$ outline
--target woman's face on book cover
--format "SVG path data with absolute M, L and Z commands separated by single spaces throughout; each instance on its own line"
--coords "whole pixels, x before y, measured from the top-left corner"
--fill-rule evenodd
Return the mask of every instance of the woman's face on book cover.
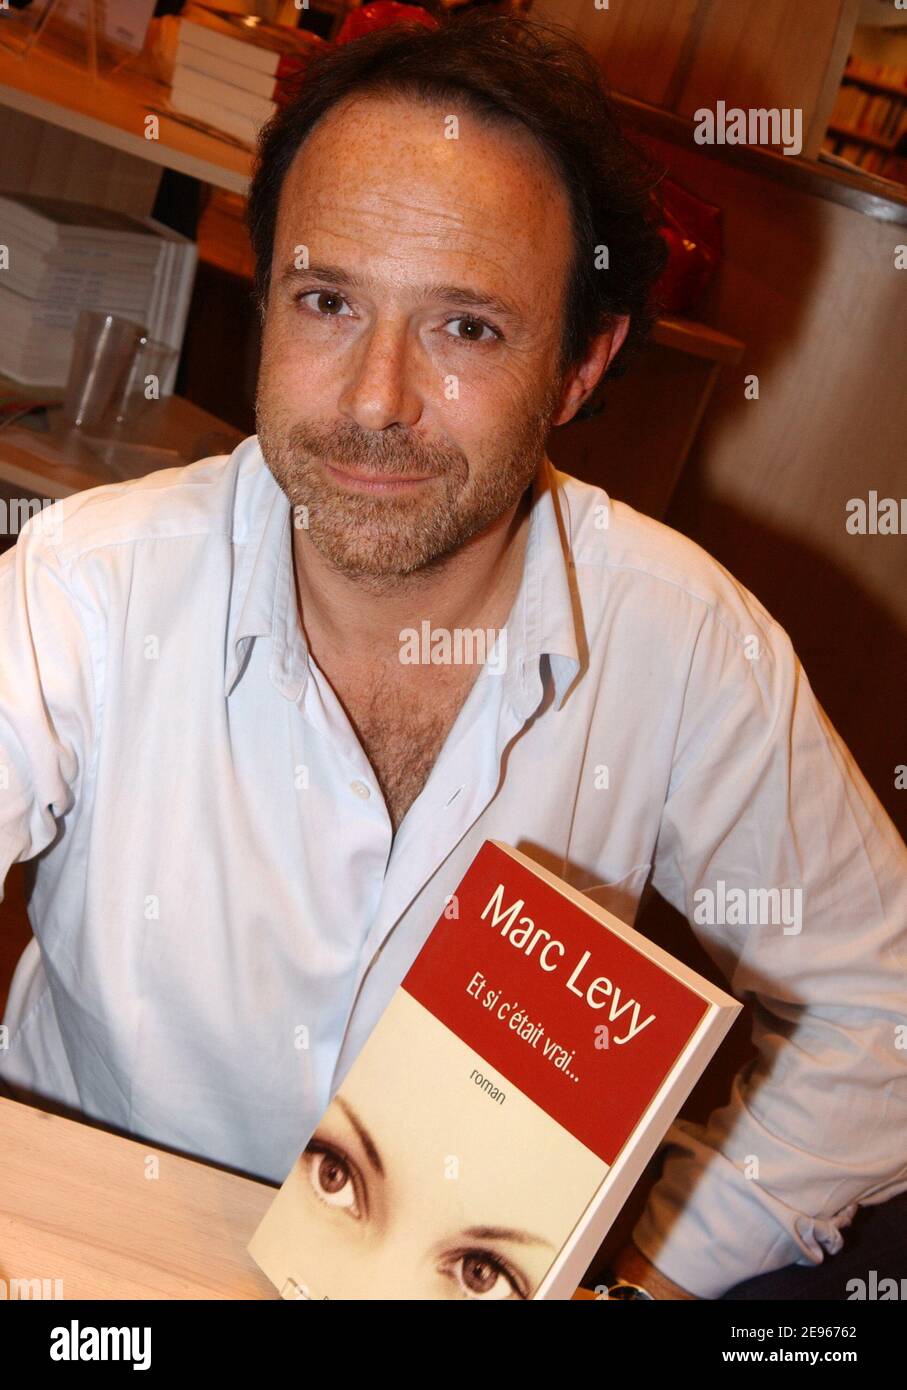
M 331 1297 L 432 1299 L 463 1298 L 492 1300 L 529 1298 L 549 1267 L 557 1248 L 507 1190 L 507 1174 L 489 1169 L 486 1154 L 462 1152 L 441 1156 L 424 1131 L 401 1132 L 396 1143 L 386 1127 L 365 1123 L 364 1116 L 344 1099 L 335 1101 L 299 1161 L 308 1188 L 312 1224 L 318 1231 L 317 1283 L 336 1291 Z M 482 1176 L 481 1200 L 465 1199 L 460 1186 L 463 1163 L 478 1166 Z M 496 1212 L 494 1220 L 484 1220 L 481 1213 Z M 445 1162 L 451 1177 L 443 1176 Z
M 291 1201 L 284 1210 L 285 1257 L 281 1268 L 313 1298 L 382 1299 L 528 1299 L 534 1294 L 608 1167 L 505 1082 L 506 1098 L 500 1105 L 474 1081 L 477 1055 L 400 990 L 342 1085 L 291 1174 Z

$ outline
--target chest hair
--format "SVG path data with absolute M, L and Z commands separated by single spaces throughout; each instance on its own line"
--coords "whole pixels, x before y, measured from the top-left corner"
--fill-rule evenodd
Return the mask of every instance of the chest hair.
M 347 713 L 379 783 L 395 831 L 421 791 L 481 667 L 465 666 L 415 671 L 411 666 L 392 673 L 383 667 L 347 680 L 335 672 L 332 684 Z

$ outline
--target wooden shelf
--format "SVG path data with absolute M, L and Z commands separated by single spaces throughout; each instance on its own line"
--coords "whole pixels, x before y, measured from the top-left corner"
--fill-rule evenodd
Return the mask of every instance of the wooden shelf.
M 700 357 L 722 365 L 734 365 L 741 359 L 745 345 L 740 341 L 694 320 L 667 316 L 663 316 L 657 320 L 652 332 L 652 338 L 658 344 L 696 357 Z
M 749 146 L 694 146 L 692 119 L 613 92 L 613 98 L 626 117 L 628 126 L 639 134 L 677 145 L 684 151 L 694 148 L 704 157 L 719 164 L 727 164 L 801 192 L 848 207 L 874 219 L 899 225 L 907 225 L 907 189 L 891 190 L 883 195 L 878 189 L 869 187 L 872 177 L 856 169 L 851 173 L 797 157 L 787 157 L 765 148 Z
M 898 140 L 885 141 L 879 138 L 851 128 L 835 124 L 830 124 L 827 130 L 840 137 L 855 140 L 860 143 L 867 144 L 890 152 L 894 150 Z
M 251 280 L 254 268 L 254 264 L 248 230 L 245 224 L 245 199 L 238 195 L 214 189 L 200 217 L 196 237 L 199 256 L 202 261 L 232 275 Z
M 241 193 L 246 191 L 251 174 L 252 154 L 161 114 L 159 139 L 145 139 L 146 118 L 164 105 L 170 88 L 161 83 L 127 69 L 92 84 L 86 71 L 47 49 L 37 51 L 26 61 L 0 48 L 0 104 L 148 162 L 185 173 L 217 187 Z
M 866 87 L 876 92 L 889 94 L 907 100 L 907 87 L 900 87 L 893 84 L 880 82 L 857 76 L 846 69 L 842 77 L 842 82 L 847 82 Z

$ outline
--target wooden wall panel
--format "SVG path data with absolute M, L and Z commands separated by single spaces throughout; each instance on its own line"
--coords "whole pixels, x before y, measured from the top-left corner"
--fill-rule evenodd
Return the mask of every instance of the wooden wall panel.
M 818 152 L 856 21 L 858 0 L 689 0 L 612 0 L 608 9 L 597 10 L 591 0 L 536 0 L 531 15 L 570 27 L 599 61 L 610 85 L 633 97 L 691 117 L 699 107 L 714 108 L 718 100 L 744 108 L 775 107 L 801 108 L 803 115 L 804 154 L 811 156 Z
M 529 16 L 570 28 L 599 60 L 609 83 L 624 92 L 657 105 L 666 105 L 677 82 L 678 67 L 685 64 L 688 36 L 695 31 L 696 18 L 708 0 L 637 0 L 612 0 L 608 10 L 596 9 L 592 0 L 535 0 Z
M 28 192 L 91 203 L 141 217 L 151 213 L 161 174 L 161 167 L 18 111 L 4 107 L 2 114 L 3 138 L 0 147 L 0 187 L 3 191 Z
M 900 829 L 907 834 L 907 794 L 894 788 L 894 766 L 907 761 L 907 708 L 902 692 L 907 659 L 907 544 L 903 535 L 850 535 L 845 526 L 850 498 L 907 496 L 903 441 L 907 435 L 907 312 L 903 276 L 894 266 L 895 246 L 907 242 L 907 228 L 804 193 L 688 148 L 649 139 L 645 143 L 668 164 L 674 177 L 724 209 L 725 259 L 700 316 L 746 342 L 741 364 L 723 368 L 667 521 L 695 538 L 750 588 L 789 631 L 818 696 Z M 744 378 L 759 376 L 759 400 L 744 399 Z
M 895 269 L 895 247 L 907 240 L 905 227 L 881 222 L 831 201 L 808 196 L 687 148 L 646 140 L 681 182 L 724 208 L 725 259 L 708 304 L 706 319 L 747 343 L 741 364 L 724 370 L 694 451 L 709 487 L 820 546 L 907 626 L 907 585 L 903 584 L 905 556 L 896 538 L 851 536 L 844 530 L 845 502 L 873 488 L 887 496 L 904 491 L 903 441 L 907 433 L 907 315 L 902 272 Z M 759 375 L 759 400 L 744 400 L 744 376 Z
M 812 113 L 822 93 L 827 69 L 836 47 L 842 18 L 853 6 L 838 0 L 758 0 L 709 0 L 686 78 L 673 110 L 691 117 L 699 107 L 713 107 L 719 99 L 740 107 L 797 107 L 803 110 L 804 136 L 808 130 Z M 835 87 L 840 79 L 840 69 L 835 75 Z M 846 52 L 839 57 L 842 70 Z

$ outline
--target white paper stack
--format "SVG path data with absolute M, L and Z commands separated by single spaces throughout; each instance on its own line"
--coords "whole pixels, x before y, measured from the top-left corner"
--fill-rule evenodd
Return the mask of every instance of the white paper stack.
M 307 60 L 325 44 L 313 33 L 189 2 L 182 11 L 173 69 L 170 103 L 173 110 L 229 135 L 252 148 L 262 125 L 277 111 L 280 102 L 289 97 L 302 76 Z
M 195 243 L 150 218 L 137 219 L 113 210 L 26 193 L 0 194 L 0 246 L 6 247 L 7 266 L 0 275 L 0 372 L 20 382 L 46 387 L 64 387 L 72 351 L 75 322 L 81 309 L 106 310 L 146 326 L 149 336 L 180 351 L 198 257 Z M 176 362 L 160 385 L 164 394 L 172 393 Z

